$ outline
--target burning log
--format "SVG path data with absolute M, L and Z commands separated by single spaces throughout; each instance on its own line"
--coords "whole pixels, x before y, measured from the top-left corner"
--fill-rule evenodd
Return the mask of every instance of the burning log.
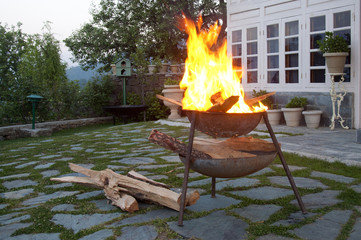
M 167 149 L 179 154 L 179 155 L 186 156 L 187 146 L 187 145 L 180 141 L 166 134 L 153 129 L 148 139 L 152 142 L 157 144 Z M 212 158 L 211 156 L 203 152 L 193 149 L 191 155 L 191 159 L 208 159 Z
M 237 103 L 239 99 L 239 96 L 232 96 L 226 99 L 222 102 L 218 102 L 206 111 L 211 112 L 226 112 L 230 109 L 231 109 L 233 105 Z
M 249 106 L 252 106 L 253 104 L 258 103 L 258 102 L 263 100 L 270 96 L 274 95 L 277 92 L 272 92 L 261 96 L 246 100 L 245 99 L 245 103 Z
M 119 206 L 123 211 L 133 212 L 139 209 L 136 198 L 140 200 L 156 203 L 170 208 L 179 211 L 180 209 L 181 194 L 177 193 L 166 188 L 164 184 L 149 179 L 133 171 L 129 172 L 131 177 L 118 174 L 109 169 L 98 171 L 88 169 L 75 164 L 69 163 L 70 170 L 83 174 L 89 177 L 71 177 L 51 178 L 52 181 L 76 183 L 93 187 L 104 189 L 105 195 L 108 199 L 112 201 L 112 205 Z M 186 205 L 194 205 L 199 198 L 199 194 L 196 190 L 186 196 Z
M 221 92 L 218 92 L 216 93 L 211 96 L 211 100 L 210 98 L 212 104 L 215 105 L 215 104 L 223 102 L 224 100 L 221 96 Z

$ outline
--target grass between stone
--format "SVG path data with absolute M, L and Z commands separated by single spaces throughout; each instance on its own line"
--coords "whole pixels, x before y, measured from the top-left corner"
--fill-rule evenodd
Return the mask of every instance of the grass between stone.
M 0 210 L 0 215 L 8 214 L 19 208 L 24 200 L 36 197 L 38 193 L 50 194 L 59 191 L 79 191 L 80 194 L 97 190 L 85 186 L 73 185 L 57 189 L 47 187 L 58 183 L 50 181 L 50 177 L 43 177 L 42 171 L 49 170 L 57 170 L 59 175 L 72 173 L 68 166 L 69 162 L 80 164 L 93 164 L 93 170 L 104 170 L 110 165 L 116 167 L 115 171 L 126 174 L 129 170 L 146 171 L 150 176 L 165 175 L 167 179 L 157 180 L 177 188 L 181 187 L 183 178 L 176 175 L 183 173 L 183 166 L 181 162 L 171 164 L 160 157 L 176 155 L 168 150 L 156 150 L 160 147 L 146 140 L 150 132 L 154 128 L 187 142 L 189 128 L 159 125 L 152 122 L 143 122 L 114 126 L 109 124 L 83 127 L 61 131 L 54 134 L 50 137 L 28 138 L 5 141 L 0 142 L 0 163 L 1 167 L 0 177 L 18 174 L 28 173 L 31 175 L 19 179 L 37 181 L 37 186 L 29 186 L 35 191 L 21 199 L 10 199 L 0 198 L 0 204 L 10 204 L 7 208 Z M 305 177 L 318 180 L 328 186 L 330 190 L 337 190 L 341 192 L 338 197 L 342 202 L 333 206 L 310 211 L 317 214 L 301 222 L 287 227 L 283 226 L 272 226 L 271 224 L 287 217 L 291 213 L 299 211 L 298 206 L 291 205 L 290 201 L 294 199 L 294 195 L 272 200 L 257 200 L 232 194 L 232 191 L 250 189 L 255 187 L 227 188 L 217 191 L 217 195 L 220 194 L 242 200 L 239 204 L 226 208 L 228 214 L 245 221 L 249 224 L 248 233 L 251 240 L 263 235 L 272 233 L 283 236 L 297 238 L 297 236 L 287 231 L 315 221 L 323 213 L 336 209 L 347 210 L 353 210 L 351 218 L 343 228 L 338 240 L 348 239 L 347 238 L 357 217 L 361 217 L 361 213 L 356 210 L 354 206 L 361 206 L 361 194 L 347 187 L 351 185 L 361 183 L 360 168 L 347 166 L 341 163 L 330 163 L 289 153 L 284 153 L 288 165 L 304 167 L 306 168 L 292 172 L 293 177 Z M 102 229 L 105 225 L 101 225 L 75 233 L 59 225 L 55 225 L 51 220 L 56 213 L 69 213 L 67 212 L 51 212 L 52 207 L 61 204 L 73 204 L 77 207 L 70 214 L 87 214 L 117 212 L 122 212 L 118 209 L 109 211 L 101 211 L 90 201 L 104 199 L 103 194 L 91 198 L 80 200 L 74 196 L 70 196 L 51 200 L 34 208 L 22 209 L 23 214 L 30 214 L 30 219 L 22 221 L 34 223 L 28 227 L 17 231 L 14 235 L 36 233 L 51 233 L 61 232 L 61 239 L 77 239 Z M 234 213 L 232 209 L 245 207 L 252 204 L 274 204 L 284 207 L 274 214 L 265 222 L 253 222 Z M 166 164 L 170 166 L 143 170 L 138 167 L 143 164 L 130 165 L 123 164 L 113 161 L 121 158 L 134 156 L 150 156 L 157 161 L 152 165 Z M 157 219 L 144 224 L 151 224 L 156 227 L 159 235 L 157 239 L 173 239 L 180 237 L 165 224 L 170 220 L 177 221 L 176 216 L 168 219 Z M 278 186 L 271 183 L 267 177 L 274 176 L 285 176 L 284 170 L 276 165 L 281 164 L 278 157 L 270 167 L 274 171 L 258 176 L 248 176 L 260 180 L 260 184 L 256 186 Z M 312 171 L 325 172 L 355 178 L 354 182 L 347 184 L 319 177 L 311 177 Z M 149 206 L 133 214 L 125 213 L 110 222 L 115 222 L 130 216 L 134 216 L 159 207 L 157 206 Z M 185 220 L 196 218 L 207 215 L 213 211 L 197 212 L 186 211 Z M 311 189 L 299 189 L 301 195 L 320 192 L 321 188 Z M 48 163 L 55 163 L 47 169 L 36 169 L 35 166 Z M 205 193 L 210 195 L 210 184 L 201 186 Z M 113 232 L 120 235 L 123 227 L 116 227 Z M 33 163 L 22 168 L 13 167 L 23 163 Z M 0 193 L 11 191 L 0 185 Z M 208 178 L 205 175 L 192 179 L 192 181 Z M 197 132 L 195 136 L 204 136 L 204 134 Z M 14 190 L 29 188 L 28 185 Z M 1 183 L 15 179 L 1 180 Z M 116 239 L 112 237 L 108 239 Z

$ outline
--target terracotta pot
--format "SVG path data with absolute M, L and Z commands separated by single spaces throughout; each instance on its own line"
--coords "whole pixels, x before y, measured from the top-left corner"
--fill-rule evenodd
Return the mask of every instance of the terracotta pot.
M 175 100 L 179 102 L 182 102 L 184 91 L 183 89 L 180 89 L 179 85 L 164 85 L 165 89 L 162 92 L 165 97 Z M 168 119 L 178 119 L 182 117 L 178 114 L 178 110 L 179 106 L 175 104 L 171 103 L 167 101 L 164 101 L 164 105 L 168 107 L 171 111 L 171 113 L 168 117 Z
M 348 57 L 348 53 L 346 52 L 342 52 L 340 53 L 324 53 L 323 56 L 325 57 L 326 61 L 326 65 L 330 74 L 334 74 L 338 73 L 340 74 L 344 72 L 344 67 L 346 60 L 347 55 Z
M 279 109 L 274 109 L 272 110 L 267 110 L 267 113 L 269 121 L 271 125 L 279 125 L 280 123 L 280 121 L 282 117 L 282 111 Z
M 302 114 L 304 115 L 307 127 L 309 128 L 313 128 L 314 129 L 319 127 L 320 119 L 321 119 L 322 111 L 318 110 L 312 110 L 310 111 L 303 111 Z
M 283 108 L 281 109 L 284 115 L 287 127 L 288 126 L 299 126 L 302 115 L 303 108 Z

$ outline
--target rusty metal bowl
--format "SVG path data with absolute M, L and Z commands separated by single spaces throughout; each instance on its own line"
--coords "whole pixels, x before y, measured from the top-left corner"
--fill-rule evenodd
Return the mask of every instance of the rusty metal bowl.
M 190 168 L 195 171 L 204 175 L 212 177 L 225 178 L 233 178 L 246 176 L 253 173 L 258 171 L 266 167 L 273 162 L 277 154 L 276 152 L 258 152 L 255 157 L 234 158 L 228 159 L 191 159 Z M 180 156 L 181 161 L 185 164 L 185 157 Z
M 234 113 L 212 112 L 208 112 L 189 110 L 184 110 L 190 122 L 192 118 L 192 114 L 196 114 L 196 121 L 195 128 L 200 131 L 215 138 L 220 137 L 230 137 L 239 136 L 247 134 L 256 128 L 260 121 L 262 117 L 263 112 L 251 113 Z

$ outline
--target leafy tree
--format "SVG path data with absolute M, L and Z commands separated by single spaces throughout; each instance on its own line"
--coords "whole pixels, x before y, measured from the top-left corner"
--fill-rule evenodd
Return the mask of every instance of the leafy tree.
M 186 52 L 185 45 L 186 36 L 184 32 L 180 31 L 178 28 L 183 13 L 188 17 L 196 20 L 197 16 L 201 13 L 204 21 L 203 26 L 208 27 L 210 23 L 222 19 L 223 23 L 220 38 L 222 41 L 225 37 L 226 19 L 226 5 L 225 0 L 199 0 L 195 1 L 187 0 L 180 1 L 176 0 L 102 0 L 99 6 L 92 9 L 92 21 L 73 33 L 65 42 L 75 56 L 74 60 L 78 61 L 85 69 L 89 68 L 93 68 L 99 63 L 103 63 L 107 69 L 120 55 L 125 57 L 129 57 L 131 53 L 135 53 L 137 48 L 142 48 L 147 59 L 153 57 L 168 58 L 172 60 L 184 60 Z

